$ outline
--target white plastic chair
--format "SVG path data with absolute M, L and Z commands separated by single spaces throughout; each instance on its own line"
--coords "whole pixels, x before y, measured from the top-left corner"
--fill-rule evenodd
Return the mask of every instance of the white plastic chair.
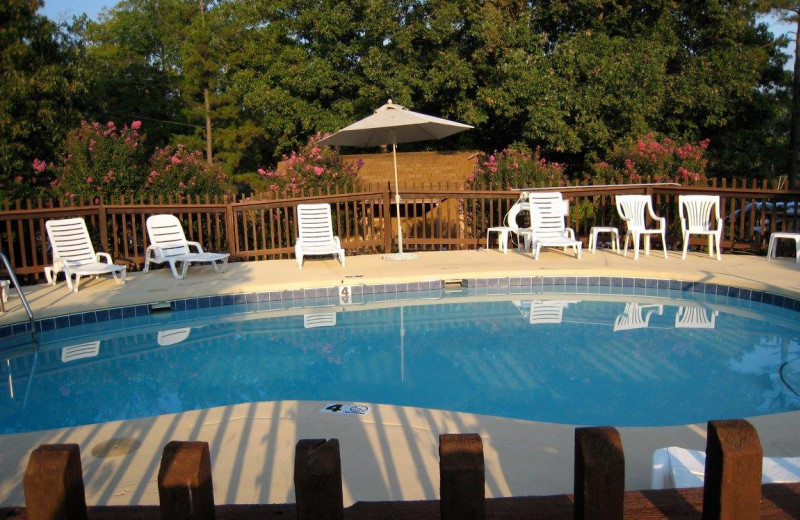
M 148 217 L 146 224 L 150 244 L 145 251 L 145 263 L 143 272 L 148 274 L 151 263 L 161 264 L 167 261 L 175 279 L 184 279 L 189 265 L 193 263 L 211 263 L 217 273 L 225 273 L 229 257 L 229 253 L 218 253 L 204 252 L 199 242 L 187 241 L 181 224 L 176 216 L 169 214 L 160 214 Z M 180 274 L 177 269 L 177 262 L 182 264 Z M 189 247 L 194 247 L 197 251 L 193 253 Z
M 649 327 L 649 318 L 654 314 L 662 315 L 663 311 L 663 305 L 659 304 L 641 304 L 637 302 L 630 302 L 626 304 L 624 312 L 616 317 L 613 331 L 640 329 Z
M 64 271 L 68 288 L 73 292 L 78 292 L 80 276 L 98 276 L 102 274 L 111 274 L 116 280 L 119 273 L 118 283 L 125 284 L 126 266 L 114 264 L 110 255 L 106 253 L 95 253 L 85 222 L 82 217 L 69 219 L 51 220 L 46 222 L 46 229 L 50 245 L 53 252 L 53 266 L 44 267 L 45 275 L 48 283 L 54 285 L 59 272 Z
M 572 247 L 576 257 L 580 260 L 582 243 L 575 238 L 574 230 L 565 226 L 565 216 L 568 212 L 568 202 L 564 201 L 560 192 L 536 192 L 528 194 L 531 214 L 531 243 L 534 259 L 538 260 L 539 254 L 542 247 L 565 247 Z
M 720 216 L 720 197 L 707 195 L 679 195 L 678 200 L 679 215 L 681 223 L 683 246 L 682 260 L 686 258 L 689 242 L 689 238 L 691 234 L 708 236 L 709 244 L 709 256 L 714 257 L 714 247 L 716 247 L 717 260 L 721 260 L 720 244 L 723 225 Z
M 336 255 L 342 266 L 345 266 L 345 252 L 341 245 L 339 237 L 333 234 L 331 209 L 329 204 L 321 203 L 319 204 L 298 204 L 297 209 L 298 237 L 295 244 L 295 254 L 299 269 L 302 269 L 304 257 L 314 255 Z
M 650 236 L 656 234 L 661 236 L 664 259 L 668 258 L 666 243 L 666 225 L 665 218 L 656 215 L 652 206 L 652 197 L 648 195 L 617 195 L 615 199 L 617 211 L 621 219 L 626 223 L 627 229 L 624 246 L 624 256 L 627 256 L 629 239 L 632 239 L 634 247 L 634 259 L 639 259 L 639 251 L 640 237 L 644 237 L 644 248 L 646 256 L 650 254 Z M 654 222 L 658 224 L 658 228 L 647 228 L 646 212 Z

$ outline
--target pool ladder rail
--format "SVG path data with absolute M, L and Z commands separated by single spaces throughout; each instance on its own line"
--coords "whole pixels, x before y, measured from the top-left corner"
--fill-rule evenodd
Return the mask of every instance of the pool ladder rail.
M 20 286 L 14 271 L 8 259 L 4 253 L 0 252 L 0 260 L 2 260 L 4 266 L 9 275 L 11 283 L 14 285 L 19 296 L 30 323 L 30 331 L 35 340 L 36 334 L 36 330 L 34 317 L 30 306 Z M 0 311 L 5 313 L 5 304 L 2 297 L 0 297 Z

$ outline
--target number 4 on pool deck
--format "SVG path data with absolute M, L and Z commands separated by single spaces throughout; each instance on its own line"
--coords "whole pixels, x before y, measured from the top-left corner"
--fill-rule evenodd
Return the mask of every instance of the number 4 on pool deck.
M 322 413 L 329 413 L 341 415 L 348 415 L 363 416 L 368 414 L 370 410 L 369 406 L 365 405 L 338 403 L 330 403 L 322 406 L 319 410 Z

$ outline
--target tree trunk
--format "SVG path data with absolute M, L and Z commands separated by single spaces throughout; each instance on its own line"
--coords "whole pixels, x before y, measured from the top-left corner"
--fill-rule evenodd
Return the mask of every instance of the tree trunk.
M 790 140 L 789 144 L 790 152 L 790 165 L 788 177 L 788 188 L 791 190 L 796 189 L 798 176 L 798 161 L 800 161 L 800 16 L 797 19 L 797 31 L 795 39 L 795 57 L 792 86 L 792 102 L 791 117 Z
M 210 102 L 209 88 L 205 88 L 203 92 L 204 93 L 205 113 L 205 118 L 206 126 L 205 130 L 206 136 L 206 155 L 208 163 L 211 164 L 213 160 L 212 151 L 212 130 L 211 125 Z

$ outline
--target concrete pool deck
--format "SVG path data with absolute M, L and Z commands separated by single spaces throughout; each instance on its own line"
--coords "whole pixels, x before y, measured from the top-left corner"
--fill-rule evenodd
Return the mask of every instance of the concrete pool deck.
M 87 502 L 91 505 L 158 504 L 156 481 L 162 447 L 171 440 L 202 440 L 210 443 L 216 503 L 293 503 L 293 448 L 299 438 L 339 438 L 341 448 L 345 506 L 356 501 L 438 499 L 438 434 L 472 432 L 482 435 L 486 460 L 487 497 L 561 494 L 573 492 L 574 425 L 560 425 L 377 404 L 366 417 L 344 417 L 319 413 L 319 402 L 286 401 L 246 404 L 126 421 L 40 432 L 0 436 L 0 506 L 23 505 L 22 480 L 30 451 L 41 443 L 76 442 L 81 448 Z M 192 266 L 185 280 L 174 280 L 168 270 L 130 273 L 124 287 L 109 279 L 84 280 L 78 293 L 68 293 L 64 282 L 24 288 L 36 317 L 47 317 L 89 310 L 197 296 L 350 285 L 525 276 L 608 276 L 674 279 L 727 285 L 795 297 L 800 297 L 800 266 L 790 257 L 767 262 L 762 255 L 724 255 L 720 262 L 696 252 L 682 262 L 679 252 L 670 252 L 668 261 L 658 254 L 636 260 L 607 251 L 584 252 L 581 260 L 555 250 L 544 252 L 538 261 L 513 251 L 422 252 L 415 261 L 385 261 L 378 255 L 348 257 L 345 268 L 333 259 L 310 259 L 300 271 L 294 260 L 232 263 L 223 275 L 206 266 Z M 658 428 L 619 428 L 626 457 L 626 486 L 628 490 L 649 488 L 651 451 L 671 444 L 699 450 L 705 447 L 705 424 Z M 800 456 L 800 412 L 750 418 L 757 430 L 766 456 Z M 94 448 L 108 440 L 132 438 L 142 445 L 130 454 L 104 457 L 91 454 Z M 0 316 L 0 325 L 27 320 L 17 297 L 12 293 L 7 305 L 8 312 Z

